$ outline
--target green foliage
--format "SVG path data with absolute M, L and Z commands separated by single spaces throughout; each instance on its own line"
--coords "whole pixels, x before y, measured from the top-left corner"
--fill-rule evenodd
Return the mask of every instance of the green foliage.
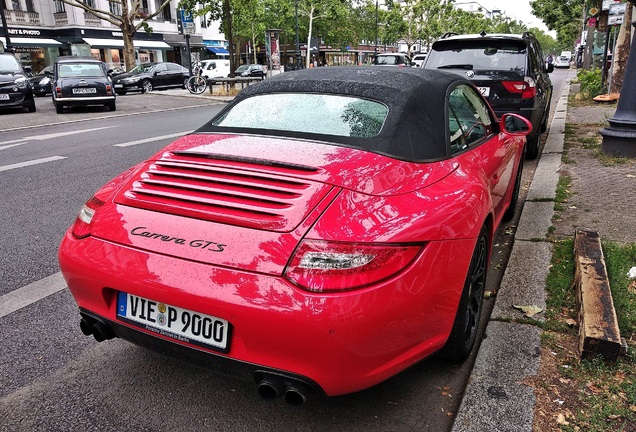
M 573 49 L 575 41 L 579 37 L 582 23 L 581 19 L 586 0 L 535 0 L 531 4 L 534 15 L 542 19 L 548 28 L 557 32 L 557 40 L 560 48 L 569 50 Z M 591 1 L 595 3 L 600 3 L 593 0 Z M 592 3 L 588 0 L 588 4 Z
M 587 95 L 592 98 L 601 94 L 604 92 L 602 81 L 601 71 L 600 69 L 592 70 L 588 70 L 580 69 L 577 73 L 577 78 L 580 82 L 581 92 Z

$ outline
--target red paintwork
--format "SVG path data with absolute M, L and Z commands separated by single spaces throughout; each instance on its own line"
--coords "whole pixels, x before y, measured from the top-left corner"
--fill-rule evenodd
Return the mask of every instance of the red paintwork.
M 488 142 L 450 160 L 423 164 L 404 162 L 363 151 L 306 141 L 246 136 L 195 134 L 178 140 L 151 159 L 115 179 L 95 195 L 106 203 L 96 211 L 90 236 L 78 241 L 69 229 L 59 249 L 60 266 L 79 307 L 115 321 L 116 289 L 226 319 L 233 325 L 229 353 L 220 355 L 309 377 L 331 396 L 353 392 L 375 385 L 440 349 L 448 338 L 477 235 L 485 222 L 493 233 L 509 203 L 525 137 L 501 133 Z M 423 245 L 422 251 L 410 265 L 379 283 L 351 291 L 324 294 L 309 292 L 292 284 L 282 275 L 301 239 L 383 243 L 414 243 Z M 285 202 L 270 205 L 281 209 L 279 216 L 263 216 L 242 210 L 251 203 L 237 202 L 238 210 L 185 203 L 182 209 L 163 199 L 156 199 L 125 191 L 138 184 L 137 178 L 158 161 L 196 163 L 205 177 L 246 174 L 245 182 L 272 182 L 297 189 L 292 194 L 284 190 Z M 295 164 L 313 168 L 303 171 L 274 165 L 174 156 L 172 152 L 186 150 Z M 246 194 L 279 193 L 241 188 Z M 151 238 L 141 233 L 160 233 L 164 238 Z

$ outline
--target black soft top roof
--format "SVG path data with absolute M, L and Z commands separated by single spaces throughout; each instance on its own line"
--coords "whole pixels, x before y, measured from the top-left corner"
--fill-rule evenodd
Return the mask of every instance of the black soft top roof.
M 273 130 L 232 128 L 213 125 L 214 118 L 196 132 L 248 133 L 316 139 L 336 144 L 353 147 L 386 155 L 403 160 L 418 162 L 437 160 L 447 157 L 447 126 L 445 116 L 446 98 L 449 92 L 462 82 L 471 85 L 468 80 L 446 72 L 415 68 L 345 67 L 322 67 L 284 73 L 245 88 L 216 118 L 222 116 L 236 104 L 248 98 L 263 94 L 294 92 L 349 95 L 381 102 L 389 108 L 388 116 L 379 135 L 371 138 L 347 137 Z

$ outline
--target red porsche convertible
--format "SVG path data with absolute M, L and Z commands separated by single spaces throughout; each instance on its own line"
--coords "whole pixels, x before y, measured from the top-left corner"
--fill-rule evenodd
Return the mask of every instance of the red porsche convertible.
M 528 121 L 511 113 L 498 119 L 474 86 L 462 77 L 431 70 L 331 67 L 285 73 L 248 88 L 207 124 L 111 180 L 87 201 L 61 243 L 58 262 L 79 309 L 81 330 L 99 341 L 119 337 L 189 362 L 253 381 L 263 398 L 282 396 L 292 405 L 302 405 L 310 395 L 341 395 L 372 387 L 436 352 L 454 361 L 465 359 L 475 343 L 493 235 L 501 221 L 512 218 L 519 191 Z

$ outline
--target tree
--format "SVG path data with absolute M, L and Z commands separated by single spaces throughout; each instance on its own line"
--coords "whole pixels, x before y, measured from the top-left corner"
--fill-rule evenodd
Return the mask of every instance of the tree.
M 161 13 L 165 7 L 169 6 L 170 0 L 163 0 L 161 4 L 153 14 L 147 14 L 145 10 L 141 8 L 142 0 L 109 0 L 111 7 L 108 11 L 99 9 L 92 6 L 93 3 L 85 0 L 62 0 L 62 2 L 70 6 L 77 7 L 99 18 L 108 22 L 117 27 L 121 30 L 124 47 L 124 60 L 127 71 L 131 69 L 135 66 L 135 60 L 133 38 L 136 32 L 143 27 L 147 33 L 152 33 L 152 28 L 148 21 Z
M 556 31 L 558 44 L 563 49 L 572 49 L 581 32 L 583 23 L 581 18 L 585 5 L 585 0 L 535 0 L 531 5 L 533 14 L 542 20 L 550 30 Z M 595 0 L 588 0 L 588 6 L 592 3 L 600 3 Z
M 235 43 L 233 31 L 233 14 L 234 10 L 233 3 L 235 1 L 239 2 L 242 0 L 180 0 L 179 7 L 184 9 L 196 16 L 210 16 L 209 21 L 220 21 L 220 29 L 229 42 L 230 70 L 230 75 L 233 77 L 238 64 L 235 54 Z

